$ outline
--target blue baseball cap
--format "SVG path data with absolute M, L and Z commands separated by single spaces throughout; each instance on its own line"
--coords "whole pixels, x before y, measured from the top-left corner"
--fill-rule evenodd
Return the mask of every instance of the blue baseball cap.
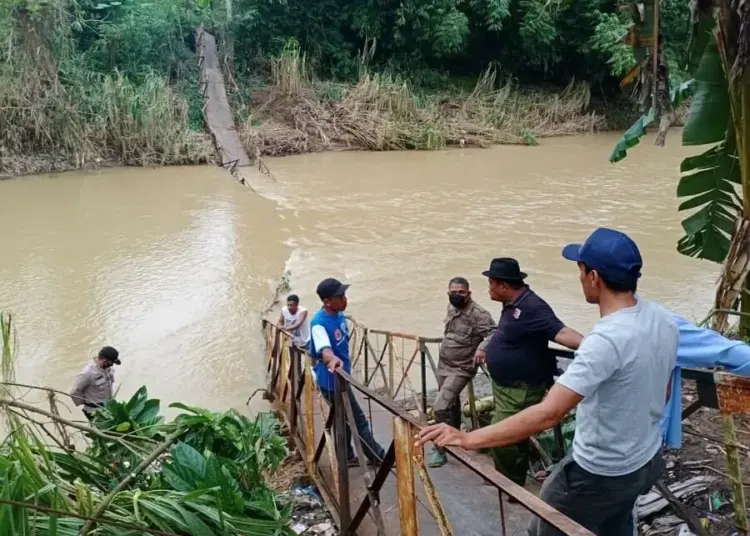
M 616 283 L 629 283 L 641 277 L 642 258 L 638 248 L 634 241 L 624 233 L 616 230 L 605 228 L 598 228 L 589 236 L 583 244 L 571 244 L 562 249 L 562 256 L 566 259 L 576 262 L 580 262 L 595 270 L 606 279 Z

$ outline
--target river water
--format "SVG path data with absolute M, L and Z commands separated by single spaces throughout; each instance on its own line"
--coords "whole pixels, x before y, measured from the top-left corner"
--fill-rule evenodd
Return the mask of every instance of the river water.
M 252 176 L 255 194 L 232 181 L 218 168 L 113 169 L 0 182 L 0 212 L 6 225 L 0 258 L 0 308 L 14 312 L 19 334 L 18 379 L 67 390 L 75 374 L 101 345 L 110 344 L 121 350 L 123 364 L 116 373 L 124 397 L 145 383 L 158 398 L 215 408 L 242 407 L 250 393 L 265 382 L 259 314 L 269 305 L 277 277 L 288 268 L 292 287 L 308 308 L 316 308 L 315 284 L 326 275 L 351 282 L 350 313 L 369 326 L 438 336 L 445 308 L 447 280 L 459 274 L 470 279 L 476 298 L 496 315 L 500 307 L 488 301 L 485 279 L 480 275 L 494 256 L 516 256 L 532 285 L 569 325 L 585 332 L 596 319 L 597 310 L 583 302 L 575 266 L 559 257 L 563 244 L 582 240 L 599 224 L 627 231 L 640 245 L 645 262 L 641 293 L 690 318 L 700 318 L 711 306 L 717 266 L 678 255 L 674 247 L 681 233 L 675 195 L 679 162 L 687 154 L 676 131 L 662 150 L 644 142 L 622 163 L 611 166 L 606 159 L 617 137 L 609 134 L 547 140 L 539 147 L 506 147 L 438 152 L 372 153 L 340 152 L 267 159 L 274 177 Z

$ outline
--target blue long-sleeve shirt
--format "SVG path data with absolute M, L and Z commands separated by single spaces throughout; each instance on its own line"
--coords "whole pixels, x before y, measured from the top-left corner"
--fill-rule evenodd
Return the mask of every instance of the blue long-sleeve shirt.
M 740 341 L 731 340 L 712 330 L 699 327 L 673 313 L 673 318 L 679 329 L 679 339 L 676 369 L 672 381 L 672 395 L 668 403 L 661 423 L 663 436 L 666 445 L 671 448 L 679 448 L 681 444 L 682 403 L 681 390 L 681 368 L 708 368 L 721 366 L 728 372 L 744 376 L 750 376 L 750 346 Z

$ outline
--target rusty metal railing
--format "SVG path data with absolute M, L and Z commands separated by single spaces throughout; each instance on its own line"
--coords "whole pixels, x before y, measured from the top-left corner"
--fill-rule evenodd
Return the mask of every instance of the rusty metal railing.
M 422 483 L 430 512 L 442 535 L 452 535 L 451 521 L 426 468 L 422 449 L 414 447 L 414 436 L 426 423 L 396 405 L 389 395 L 379 393 L 345 372 L 339 370 L 334 376 L 334 390 L 332 404 L 325 403 L 315 381 L 311 357 L 291 344 L 291 335 L 264 320 L 268 380 L 267 395 L 288 426 L 291 437 L 305 460 L 308 472 L 331 509 L 342 534 L 356 534 L 366 518 L 372 520 L 378 534 L 391 536 L 395 530 L 386 527 L 381 506 L 381 494 L 394 473 L 399 514 L 399 534 L 413 536 L 420 533 L 417 506 L 420 501 L 416 486 L 417 475 Z M 496 471 L 490 464 L 471 457 L 463 449 L 450 448 L 446 450 L 462 466 L 498 491 L 498 506 L 502 527 L 502 534 L 506 534 L 503 493 L 516 499 L 525 509 L 549 523 L 565 534 L 571 536 L 594 536 L 590 532 L 562 514 L 531 493 Z M 374 472 L 366 465 L 362 441 L 356 433 L 356 424 L 349 397 L 351 391 L 368 398 L 391 419 L 393 438 L 379 467 Z M 364 478 L 365 492 L 361 498 L 355 497 L 350 480 L 346 429 L 348 425 Z

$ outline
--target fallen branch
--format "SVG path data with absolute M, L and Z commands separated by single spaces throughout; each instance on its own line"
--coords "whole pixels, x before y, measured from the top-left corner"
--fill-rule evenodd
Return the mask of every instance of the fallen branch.
M 731 478 L 728 474 L 721 471 L 711 466 L 707 465 L 700 465 L 695 467 L 698 468 L 706 469 L 717 474 L 722 476 L 728 479 L 732 479 Z M 743 480 L 742 485 L 749 488 L 750 488 L 750 483 L 748 482 L 744 482 Z
M 32 385 L 13 382 L 1 381 L 0 385 L 10 386 L 15 387 L 36 390 L 40 390 L 52 393 L 60 394 L 72 399 L 71 394 L 52 388 L 48 387 L 44 387 Z
M 686 522 L 692 532 L 699 536 L 710 536 L 706 529 L 702 526 L 699 518 L 691 511 L 677 498 L 663 481 L 659 480 L 655 485 L 656 489 L 667 499 L 674 509 L 676 513 L 682 520 Z
M 688 425 L 683 425 L 683 431 L 688 434 L 704 439 L 708 440 L 715 443 L 719 445 L 726 446 L 725 442 L 721 439 L 717 437 L 697 432 L 690 429 Z M 750 447 L 743 444 L 737 442 L 736 447 L 741 450 L 748 452 L 750 452 Z
M 178 428 L 174 433 L 167 437 L 163 443 L 161 444 L 130 473 L 104 498 L 92 515 L 92 519 L 88 521 L 80 531 L 80 536 L 86 536 L 92 529 L 96 522 L 95 519 L 100 517 L 106 510 L 116 495 L 123 490 L 144 470 L 150 465 L 165 451 L 169 448 L 171 444 L 184 434 L 184 429 Z
M 13 407 L 42 415 L 52 420 L 91 434 L 106 440 L 119 443 L 135 454 L 139 454 L 133 447 L 119 437 L 104 433 L 94 428 L 77 423 L 56 415 L 52 413 L 21 401 L 0 399 L 0 406 L 6 406 Z
M 45 424 L 35 420 L 26 414 L 20 412 L 16 410 L 11 408 L 7 408 L 9 412 L 10 412 L 21 418 L 26 420 L 40 427 L 43 432 L 65 452 L 69 452 L 71 450 L 67 447 L 45 427 Z
M 90 521 L 118 527 L 131 530 L 153 534 L 157 536 L 182 536 L 176 533 L 167 532 L 138 525 L 108 519 L 86 516 L 75 513 L 46 507 L 35 504 L 16 501 L 0 498 L 0 503 L 19 508 L 24 508 L 45 513 L 63 518 L 66 517 Z

